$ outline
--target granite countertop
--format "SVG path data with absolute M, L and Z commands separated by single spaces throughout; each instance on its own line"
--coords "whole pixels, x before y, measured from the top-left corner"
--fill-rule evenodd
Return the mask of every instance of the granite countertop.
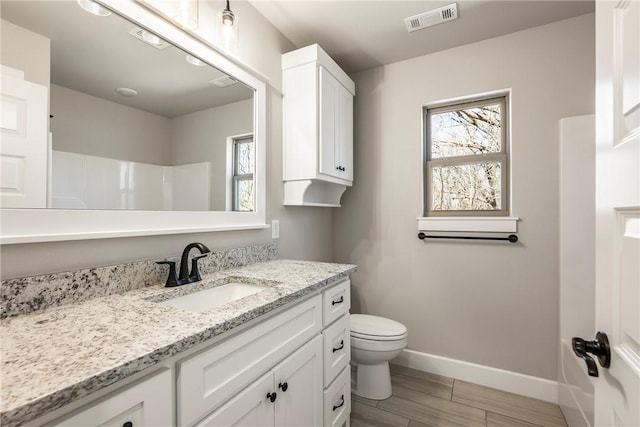
M 275 260 L 217 272 L 208 276 L 201 282 L 176 288 L 165 288 L 161 285 L 143 288 L 116 295 L 97 298 L 82 303 L 52 308 L 43 312 L 11 318 L 0 322 L 1 369 L 0 378 L 0 424 L 4 426 L 18 425 L 41 416 L 143 370 L 312 292 L 355 271 L 356 266 L 352 265 L 286 260 Z M 210 287 L 231 279 L 268 284 L 266 290 L 204 312 L 191 312 L 157 304 L 157 302 Z

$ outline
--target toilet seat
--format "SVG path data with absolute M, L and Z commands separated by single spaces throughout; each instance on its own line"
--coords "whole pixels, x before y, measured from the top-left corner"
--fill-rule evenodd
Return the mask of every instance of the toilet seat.
M 351 336 L 358 339 L 376 341 L 397 341 L 406 339 L 407 335 L 407 328 L 400 323 L 393 320 L 377 316 L 361 314 L 352 314 L 350 318 Z

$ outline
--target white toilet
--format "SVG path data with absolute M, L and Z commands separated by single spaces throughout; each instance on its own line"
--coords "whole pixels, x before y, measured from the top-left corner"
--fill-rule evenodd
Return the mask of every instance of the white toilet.
M 370 399 L 380 400 L 390 397 L 392 393 L 391 382 L 388 362 L 400 354 L 407 344 L 407 327 L 396 321 L 378 316 L 359 314 L 352 314 L 350 318 L 351 336 L 351 356 L 357 367 L 356 385 L 353 391 L 356 395 Z

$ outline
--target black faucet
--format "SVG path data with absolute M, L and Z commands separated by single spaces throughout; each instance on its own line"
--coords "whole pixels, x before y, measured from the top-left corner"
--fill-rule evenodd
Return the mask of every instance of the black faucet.
M 200 281 L 201 277 L 197 264 L 198 260 L 207 256 L 210 251 L 208 247 L 201 243 L 190 243 L 185 248 L 183 252 L 180 264 L 180 270 L 178 278 L 176 274 L 175 261 L 165 261 L 157 262 L 157 264 L 168 264 L 170 267 L 169 275 L 167 279 L 165 287 L 173 287 L 195 282 Z M 192 258 L 191 272 L 189 272 L 188 265 L 189 253 L 193 248 L 197 248 L 201 254 Z
M 197 260 L 206 256 L 211 251 L 203 243 L 190 243 L 185 248 L 182 255 L 178 280 L 183 284 L 195 282 L 201 280 L 197 265 Z M 197 248 L 202 255 L 194 257 L 192 261 L 192 266 L 191 273 L 189 273 L 188 266 L 188 257 L 192 248 Z

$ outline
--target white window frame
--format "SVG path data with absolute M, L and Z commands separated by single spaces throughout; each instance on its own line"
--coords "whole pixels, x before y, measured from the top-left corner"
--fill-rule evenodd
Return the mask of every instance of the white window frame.
M 244 141 L 251 140 L 254 144 L 254 151 L 255 149 L 255 141 L 252 133 L 248 133 L 244 134 L 231 136 L 227 138 L 227 204 L 226 209 L 235 212 L 251 212 L 238 210 L 237 182 L 246 180 L 246 181 L 254 179 L 254 174 L 238 174 L 238 158 L 237 151 L 238 143 L 247 143 Z M 255 196 L 254 198 L 254 210 L 255 208 Z

